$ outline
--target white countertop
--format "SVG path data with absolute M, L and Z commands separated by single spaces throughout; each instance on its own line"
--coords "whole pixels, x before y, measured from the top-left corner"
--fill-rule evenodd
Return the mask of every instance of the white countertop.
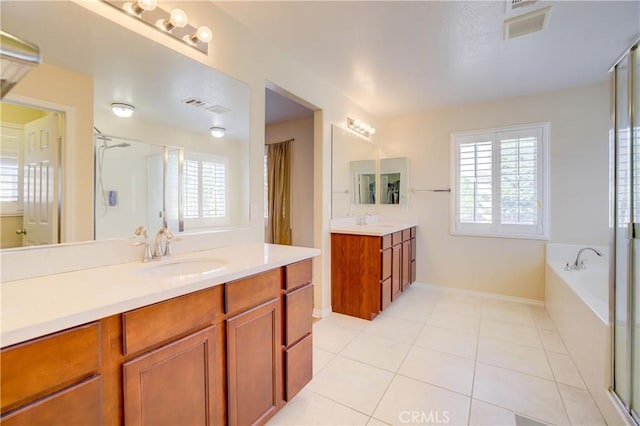
M 384 223 L 374 222 L 366 225 L 359 225 L 339 226 L 331 228 L 331 233 L 362 235 L 373 236 L 381 236 L 393 233 L 417 226 L 417 224 L 411 223 Z
M 317 256 L 321 253 L 319 249 L 254 243 L 188 253 L 149 263 L 133 262 L 7 282 L 0 284 L 1 311 L 0 348 L 68 328 L 217 285 Z M 223 268 L 215 271 L 185 276 L 152 276 L 147 273 L 157 265 L 188 259 L 211 259 L 221 259 L 227 262 Z

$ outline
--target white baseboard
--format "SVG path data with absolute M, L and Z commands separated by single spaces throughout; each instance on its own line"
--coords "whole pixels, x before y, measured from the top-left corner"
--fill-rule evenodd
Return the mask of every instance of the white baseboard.
M 544 307 L 544 301 L 534 299 L 511 296 L 472 290 L 450 287 L 441 286 L 432 284 L 420 283 L 417 282 L 411 285 L 423 286 L 427 288 L 445 293 L 466 295 L 496 300 L 521 303 L 537 306 Z
M 315 309 L 314 307 L 312 315 L 314 318 L 318 318 L 321 319 L 326 317 L 329 316 L 332 311 L 332 310 L 331 306 L 329 306 L 323 309 Z

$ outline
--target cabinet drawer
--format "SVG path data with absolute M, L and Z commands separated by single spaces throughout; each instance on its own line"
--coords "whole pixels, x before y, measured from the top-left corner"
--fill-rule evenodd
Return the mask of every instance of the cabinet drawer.
M 287 347 L 293 344 L 312 331 L 313 292 L 313 285 L 308 285 L 285 295 L 285 314 L 286 318 L 285 343 Z
M 411 238 L 415 238 L 416 236 L 416 227 L 412 227 L 411 229 L 410 227 L 410 232 Z
M 305 385 L 311 381 L 313 373 L 312 362 L 312 334 L 308 336 L 289 349 L 285 351 L 285 363 L 286 367 L 285 376 L 285 397 L 286 401 L 290 401 L 299 391 L 303 389 Z
M 387 249 L 382 252 L 380 256 L 381 256 L 381 280 L 385 280 L 391 276 L 392 268 L 392 249 Z
M 279 296 L 282 282 L 282 268 L 278 268 L 246 278 L 231 282 L 225 285 L 225 314 L 234 313 L 242 311 L 258 305 L 271 299 Z
M 416 260 L 416 239 L 414 238 L 412 239 L 411 240 L 411 260 L 414 261 Z
M 1 380 L 1 401 L 3 413 L 9 410 L 48 394 L 54 392 L 95 374 L 100 369 L 100 326 L 97 322 L 78 327 L 3 349 L 0 353 L 0 364 L 2 369 Z
M 411 231 L 410 229 L 406 229 L 402 231 L 402 241 L 406 241 L 410 240 L 411 236 Z
M 312 280 L 312 259 L 303 261 L 292 264 L 286 266 L 285 290 L 290 290 L 307 284 L 311 284 Z
M 392 236 L 393 235 L 389 234 L 381 237 L 381 248 L 384 250 L 390 248 L 392 245 Z
M 125 355 L 133 354 L 148 348 L 165 343 L 174 338 L 212 323 L 222 318 L 222 301 L 223 285 L 207 289 L 158 303 L 122 314 L 123 326 L 123 348 Z
M 416 281 L 416 262 L 415 260 L 411 262 L 411 269 L 410 282 L 412 283 Z
M 391 276 L 381 283 L 381 309 L 383 310 L 388 307 L 392 300 L 392 281 Z
M 3 426 L 55 425 L 76 426 L 99 425 L 103 424 L 102 393 L 102 385 L 101 376 L 97 376 L 19 409 L 0 419 Z
M 402 241 L 402 231 L 399 231 L 392 234 L 392 244 L 395 245 L 400 244 Z

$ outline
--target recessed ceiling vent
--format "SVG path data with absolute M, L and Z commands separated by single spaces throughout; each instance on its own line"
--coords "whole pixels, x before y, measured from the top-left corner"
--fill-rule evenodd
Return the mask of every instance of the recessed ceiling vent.
M 225 114 L 231 111 L 232 110 L 221 105 L 215 105 L 208 107 L 205 109 L 213 113 L 218 114 L 220 115 Z
M 185 104 L 193 106 L 200 107 L 204 106 L 206 103 L 205 101 L 195 98 L 189 98 L 184 101 Z
M 504 39 L 507 40 L 522 36 L 543 30 L 547 26 L 550 8 L 550 6 L 537 10 L 533 11 L 504 20 Z
M 538 1 L 536 0 L 507 0 L 507 8 L 511 8 L 509 9 L 514 10 L 521 8 L 525 6 L 532 5 Z

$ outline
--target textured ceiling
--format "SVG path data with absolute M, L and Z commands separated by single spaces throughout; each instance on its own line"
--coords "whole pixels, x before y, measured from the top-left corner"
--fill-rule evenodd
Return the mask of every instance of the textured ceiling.
M 594 83 L 608 79 L 608 68 L 640 31 L 640 1 L 565 1 L 539 2 L 534 8 L 545 4 L 551 6 L 547 28 L 540 32 L 505 41 L 503 37 L 503 22 L 505 18 L 505 3 L 501 1 L 361 1 L 221 2 L 213 1 L 216 5 L 244 24 L 261 38 L 269 40 L 300 62 L 340 88 L 359 105 L 377 116 L 389 116 L 441 106 L 483 101 Z

